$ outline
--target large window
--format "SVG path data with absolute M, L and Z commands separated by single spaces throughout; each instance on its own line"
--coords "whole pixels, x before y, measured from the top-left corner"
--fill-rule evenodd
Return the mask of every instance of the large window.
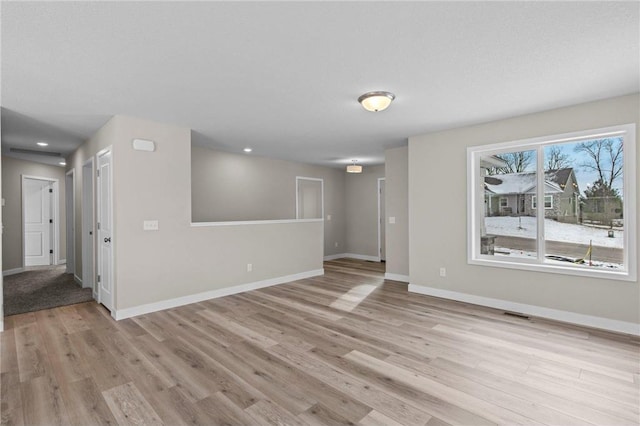
M 635 196 L 636 186 L 635 161 L 635 124 L 582 132 L 468 148 L 469 175 L 468 179 L 469 263 L 629 280 L 636 280 L 636 228 Z M 536 203 L 541 198 L 545 203 Z

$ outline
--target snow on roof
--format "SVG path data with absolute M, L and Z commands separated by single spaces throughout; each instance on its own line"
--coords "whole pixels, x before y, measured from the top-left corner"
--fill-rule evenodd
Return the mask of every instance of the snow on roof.
M 535 193 L 537 184 L 535 172 L 526 172 L 522 173 L 500 174 L 485 177 L 485 189 L 489 192 L 502 195 L 511 194 Z M 569 168 L 564 169 L 545 171 L 545 193 L 552 193 L 563 192 L 562 188 L 566 182 L 572 170 Z

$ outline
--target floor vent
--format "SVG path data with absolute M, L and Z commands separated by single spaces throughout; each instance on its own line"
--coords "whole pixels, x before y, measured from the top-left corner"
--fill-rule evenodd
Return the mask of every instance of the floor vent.
M 531 318 L 521 313 L 505 311 L 504 314 L 505 315 L 511 316 L 523 319 L 525 319 L 529 320 Z

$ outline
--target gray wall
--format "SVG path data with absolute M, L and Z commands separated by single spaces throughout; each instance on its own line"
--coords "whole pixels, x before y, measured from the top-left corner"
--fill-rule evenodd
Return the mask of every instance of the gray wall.
M 377 179 L 385 177 L 385 165 L 365 166 L 361 174 L 346 174 L 346 230 L 347 242 L 346 253 L 378 257 L 378 200 L 377 193 L 378 183 Z
M 343 252 L 346 245 L 345 228 L 345 173 L 343 169 L 336 169 L 261 157 L 254 155 L 228 153 L 192 145 L 191 164 L 191 201 L 193 222 L 216 222 L 295 219 L 296 205 L 296 176 L 324 179 L 324 205 L 325 219 L 330 216 L 330 220 L 325 220 L 325 255 Z
M 385 150 L 385 161 L 386 193 L 385 200 L 386 220 L 386 273 L 400 275 L 408 278 L 409 272 L 409 256 L 408 179 L 408 146 Z M 388 218 L 395 217 L 395 224 L 390 224 Z
M 22 212 L 21 175 L 27 175 L 57 179 L 59 191 L 58 197 L 59 201 L 58 219 L 59 223 L 59 230 L 58 251 L 60 260 L 66 259 L 65 185 L 65 170 L 61 167 L 48 165 L 2 156 L 2 196 L 5 200 L 5 205 L 2 209 L 2 213 L 4 229 L 2 235 L 2 269 L 5 271 L 23 267 L 22 226 Z
M 114 263 L 115 307 L 117 311 L 237 285 L 273 279 L 322 269 L 323 241 L 323 221 L 273 224 L 191 227 L 191 141 L 189 129 L 123 116 L 115 116 L 89 141 L 74 154 L 71 161 L 77 172 L 86 158 L 108 144 L 113 146 Z M 134 137 L 156 141 L 156 152 L 139 152 L 132 149 L 131 142 Z M 142 231 L 143 220 L 159 220 L 159 231 Z M 247 272 L 247 263 L 253 263 L 253 272 Z
M 619 281 L 472 265 L 467 264 L 467 163 L 466 148 L 471 146 L 536 137 L 624 124 L 640 122 L 639 96 L 635 94 L 493 122 L 409 138 L 409 208 L 411 236 L 410 241 L 410 280 L 412 284 L 502 300 L 634 323 L 640 323 L 640 293 L 638 282 Z M 439 267 L 447 267 L 447 276 L 443 279 L 439 275 Z M 640 205 L 640 185 L 635 185 L 636 199 Z M 640 148 L 636 160 L 640 165 Z

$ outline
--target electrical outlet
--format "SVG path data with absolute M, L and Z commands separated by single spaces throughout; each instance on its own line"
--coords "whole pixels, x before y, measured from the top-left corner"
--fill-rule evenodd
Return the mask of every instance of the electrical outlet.
M 331 221 L 332 217 L 331 213 L 330 215 L 329 213 L 327 216 L 327 221 Z
M 439 273 L 440 273 L 440 277 L 446 277 L 446 269 L 445 267 L 441 267 Z
M 337 247 L 335 248 L 339 247 L 339 243 L 337 242 L 335 242 L 334 245 L 334 247 Z
M 249 263 L 247 265 L 247 272 L 252 272 L 252 265 L 253 264 Z

